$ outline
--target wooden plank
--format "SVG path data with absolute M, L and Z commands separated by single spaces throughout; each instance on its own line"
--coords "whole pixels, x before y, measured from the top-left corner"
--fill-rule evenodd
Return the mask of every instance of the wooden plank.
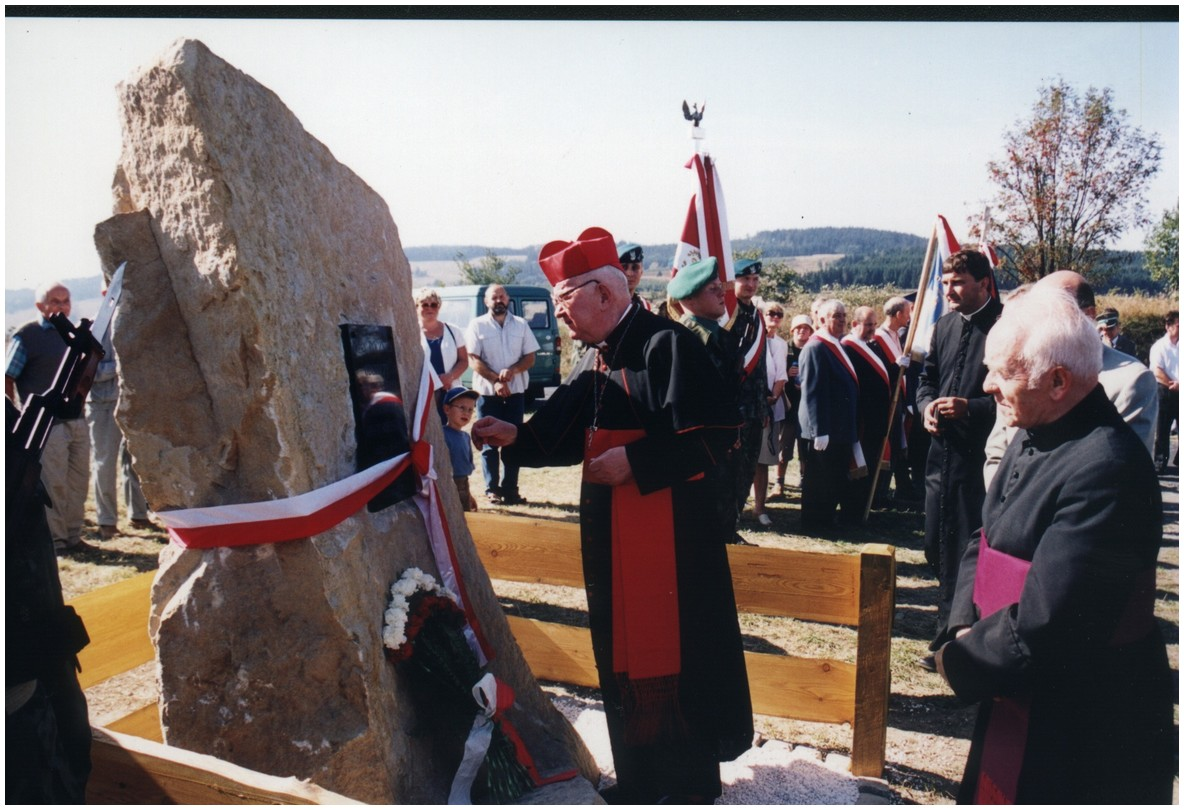
M 729 546 L 728 550 L 738 610 L 853 626 L 859 621 L 859 559 L 854 555 Z M 583 588 L 584 584 L 579 542 L 579 524 L 517 517 L 478 512 L 465 515 L 481 559 L 491 578 Z
M 569 586 L 583 589 L 584 585 L 578 524 L 549 520 L 541 520 L 478 512 L 470 512 L 465 515 L 479 555 L 490 577 L 504 580 Z
M 844 662 L 754 653 L 745 653 L 754 710 L 758 713 L 820 722 L 849 723 L 854 719 L 855 666 Z M 532 671 L 537 678 L 593 687 L 599 686 L 591 645 L 590 633 L 587 629 L 508 616 L 510 627 Z
M 855 715 L 855 693 L 856 673 L 854 664 L 826 659 L 783 656 L 746 652 L 745 657 L 754 712 L 779 717 L 819 722 L 838 723 L 851 723 Z
M 160 726 L 159 709 L 157 702 L 153 702 L 137 709 L 111 722 L 106 723 L 104 727 L 108 730 L 130 735 L 155 742 L 163 743 L 163 734 Z
M 508 616 L 509 626 L 532 671 L 536 678 L 599 688 L 599 681 L 593 655 L 589 630 L 555 623 Z
M 895 549 L 886 545 L 867 545 L 861 555 L 860 616 L 857 638 L 856 690 L 855 697 L 856 716 L 853 725 L 852 774 L 881 778 L 885 762 L 888 710 L 890 691 L 890 658 L 892 626 L 895 606 Z
M 359 804 L 354 800 L 293 777 L 282 778 L 259 773 L 212 757 L 106 730 L 92 728 L 92 771 L 87 786 L 87 802 L 93 804 Z
M 79 675 L 79 682 L 83 689 L 155 659 L 155 651 L 148 633 L 148 619 L 150 612 L 150 594 L 155 572 L 147 572 L 82 595 L 71 602 L 85 623 L 91 642 L 78 656 L 82 670 Z
M 741 611 L 835 624 L 856 625 L 859 620 L 859 559 L 853 554 L 835 554 L 730 545 L 728 550 L 737 606 Z

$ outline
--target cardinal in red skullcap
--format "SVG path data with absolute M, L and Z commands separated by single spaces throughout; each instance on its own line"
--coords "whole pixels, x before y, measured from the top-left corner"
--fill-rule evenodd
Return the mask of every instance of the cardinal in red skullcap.
M 505 457 L 523 466 L 583 465 L 581 496 L 581 537 L 591 633 L 618 780 L 612 803 L 709 803 L 720 795 L 719 762 L 734 759 L 749 747 L 753 734 L 751 703 L 725 545 L 731 536 L 734 517 L 726 461 L 741 422 L 733 386 L 724 382 L 699 339 L 682 325 L 648 312 L 631 297 L 612 234 L 602 228 L 588 228 L 575 241 L 552 241 L 539 252 L 539 265 L 552 284 L 557 317 L 567 325 L 573 337 L 592 345 L 566 380 L 521 428 L 488 417 L 473 424 L 474 441 L 505 447 Z

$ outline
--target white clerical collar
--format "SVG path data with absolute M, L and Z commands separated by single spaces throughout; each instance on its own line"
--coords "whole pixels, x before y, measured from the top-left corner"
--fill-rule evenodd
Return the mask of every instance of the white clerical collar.
M 641 306 L 636 300 L 631 300 L 631 304 L 625 310 L 620 317 L 618 321 L 610 331 L 608 336 L 611 336 L 621 325 L 633 310 L 634 307 Z M 607 345 L 607 335 L 606 339 L 595 345 L 597 349 L 604 349 Z
M 989 295 L 983 305 L 974 312 L 968 315 L 963 313 L 958 313 L 966 320 L 970 320 L 989 305 L 992 299 Z

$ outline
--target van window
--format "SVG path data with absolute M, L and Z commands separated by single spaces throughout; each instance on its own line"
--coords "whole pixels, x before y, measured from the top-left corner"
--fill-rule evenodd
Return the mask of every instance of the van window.
M 442 299 L 439 319 L 463 330 L 468 326 L 469 322 L 476 317 L 476 301 L 471 299 Z
M 532 299 L 524 299 L 521 301 L 522 309 L 521 316 L 532 329 L 547 329 L 551 327 L 548 302 L 544 300 Z

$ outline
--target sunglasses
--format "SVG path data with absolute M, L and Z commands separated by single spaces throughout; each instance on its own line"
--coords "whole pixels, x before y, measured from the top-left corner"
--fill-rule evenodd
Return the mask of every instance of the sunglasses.
M 435 302 L 425 301 L 420 303 L 420 308 L 439 309 L 441 303 Z
M 782 312 L 770 311 L 772 312 L 767 313 L 768 317 L 775 318 L 783 318 L 784 316 Z

